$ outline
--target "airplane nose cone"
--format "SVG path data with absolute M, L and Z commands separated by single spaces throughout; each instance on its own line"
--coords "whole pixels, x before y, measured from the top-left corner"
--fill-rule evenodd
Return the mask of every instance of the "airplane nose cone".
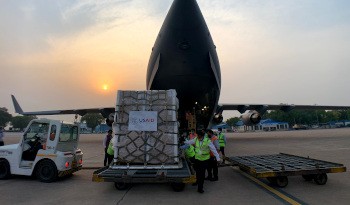
M 217 104 L 219 98 L 221 83 L 220 67 L 215 46 L 208 28 L 196 0 L 174 0 L 174 1 L 166 17 L 155 42 L 148 65 L 147 76 L 147 89 L 154 90 L 159 90 L 176 89 L 180 104 L 180 113 L 186 110 L 192 110 L 195 102 L 197 102 L 203 106 L 209 107 L 208 112 L 210 116 Z M 204 117 L 206 122 L 203 124 L 208 124 L 209 117 Z
M 210 78 L 214 77 L 212 80 L 216 82 L 217 86 L 220 90 L 221 84 L 221 79 L 220 68 L 215 46 L 203 16 L 197 3 L 195 0 L 174 0 L 158 35 L 152 51 L 148 66 L 147 77 L 147 89 L 156 89 L 153 84 L 154 78 L 158 82 L 163 80 L 167 77 L 176 76 L 177 78 L 184 77 L 200 76 Z
M 194 0 L 174 0 L 174 1 L 168 13 L 163 25 L 166 25 L 171 27 L 174 29 L 187 29 L 191 30 L 194 28 L 199 28 L 203 26 L 205 26 L 206 28 L 205 22 L 199 7 L 196 1 Z

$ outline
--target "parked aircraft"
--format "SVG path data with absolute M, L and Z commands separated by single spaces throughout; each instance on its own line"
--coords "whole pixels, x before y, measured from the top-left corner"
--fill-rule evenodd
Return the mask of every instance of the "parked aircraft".
M 247 125 L 251 125 L 259 123 L 262 114 L 269 110 L 278 110 L 289 111 L 295 108 L 302 109 L 321 109 L 325 110 L 344 109 L 350 108 L 350 106 L 325 106 L 303 105 L 292 105 L 282 104 L 278 105 L 260 104 L 218 104 L 221 87 L 221 76 L 219 60 L 217 55 L 216 48 L 208 28 L 196 0 L 174 0 L 157 37 L 149 60 L 146 81 L 146 88 L 150 90 L 159 90 L 176 89 L 179 100 L 180 106 L 178 114 L 182 127 L 186 126 L 186 113 L 191 113 L 195 112 L 198 125 L 204 128 L 209 127 L 213 124 L 222 122 L 223 118 L 221 113 L 225 110 L 238 110 L 242 115 L 243 122 Z M 23 112 L 13 95 L 12 99 L 17 113 L 25 115 L 46 115 L 69 114 L 76 114 L 83 115 L 90 112 L 100 112 L 105 118 L 109 125 L 113 120 L 114 107 L 85 109 L 57 110 L 53 111 Z

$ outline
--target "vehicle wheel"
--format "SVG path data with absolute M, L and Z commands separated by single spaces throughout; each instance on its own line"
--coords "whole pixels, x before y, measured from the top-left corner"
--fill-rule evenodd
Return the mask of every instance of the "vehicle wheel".
M 314 179 L 314 175 L 302 175 L 303 179 L 306 181 L 312 181 L 310 180 Z
M 10 166 L 7 160 L 4 159 L 0 159 L 0 179 L 8 179 L 11 175 Z
M 276 185 L 279 187 L 283 188 L 287 186 L 288 184 L 288 178 L 286 176 L 282 176 L 280 177 L 276 177 Z
M 268 177 L 266 178 L 270 183 L 275 184 L 276 184 L 276 177 Z
M 327 184 L 326 183 L 328 178 L 326 174 L 318 174 L 314 176 L 314 180 L 316 184 L 321 185 Z
M 176 192 L 180 192 L 184 190 L 185 186 L 185 183 L 178 183 L 175 182 L 171 183 L 171 185 L 172 189 Z
M 57 179 L 58 175 L 58 173 L 56 165 L 52 161 L 48 160 L 44 160 L 40 162 L 39 163 L 36 169 L 36 177 L 42 182 L 49 183 L 53 182 Z
M 118 190 L 125 190 L 129 188 L 130 184 L 123 182 L 115 182 L 115 188 Z

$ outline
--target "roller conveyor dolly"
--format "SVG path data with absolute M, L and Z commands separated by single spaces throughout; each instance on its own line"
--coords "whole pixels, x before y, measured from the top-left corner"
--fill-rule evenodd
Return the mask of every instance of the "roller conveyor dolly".
M 128 188 L 131 184 L 136 183 L 170 183 L 174 191 L 182 191 L 186 184 L 194 183 L 196 180 L 193 171 L 185 159 L 182 160 L 183 166 L 179 169 L 166 169 L 168 168 L 160 169 L 117 169 L 110 167 L 104 167 L 97 170 L 93 173 L 92 181 L 97 182 L 114 182 L 116 189 L 120 190 L 124 190 Z
M 300 175 L 307 181 L 314 180 L 316 184 L 322 185 L 326 184 L 327 180 L 327 173 L 335 173 L 346 172 L 346 167 L 342 164 L 335 163 L 331 162 L 293 155 L 282 153 L 279 154 L 265 155 L 243 156 L 227 157 L 226 156 L 226 160 L 230 163 L 231 166 L 237 166 L 243 171 L 249 174 L 254 177 L 259 178 L 265 178 L 271 183 L 280 187 L 286 187 L 288 184 L 288 176 L 295 176 Z

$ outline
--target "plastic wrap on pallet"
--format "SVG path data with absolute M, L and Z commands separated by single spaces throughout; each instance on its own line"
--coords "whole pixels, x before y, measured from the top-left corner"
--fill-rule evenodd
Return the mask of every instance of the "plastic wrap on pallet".
M 148 159 L 150 164 L 170 164 L 175 162 L 179 162 L 178 153 L 178 145 L 177 134 L 164 134 L 159 136 L 150 138 L 147 142 L 151 145 L 151 149 L 149 151 L 149 159 Z
M 168 133 L 177 134 L 178 132 L 179 124 L 176 120 L 175 122 L 168 122 L 158 123 L 157 126 L 158 131 L 154 131 L 154 133 Z M 128 124 L 124 124 L 114 123 L 113 127 L 114 131 L 115 134 L 122 135 L 128 135 L 129 132 L 132 132 L 128 130 Z
M 182 164 L 179 159 L 178 146 L 178 132 L 179 124 L 177 120 L 178 99 L 176 97 L 176 91 L 173 90 L 159 91 L 118 91 L 117 105 L 116 106 L 115 121 L 113 124 L 113 128 L 115 135 L 114 139 L 115 157 L 118 162 L 132 166 L 139 166 L 147 169 L 160 166 L 164 167 L 168 166 L 180 168 Z M 129 131 L 129 115 L 130 111 L 157 111 L 157 131 Z
M 167 134 L 155 133 L 147 135 L 140 133 L 136 132 L 132 132 L 128 135 L 116 135 L 115 144 L 118 151 L 118 159 L 126 163 L 142 164 L 146 163 L 150 165 L 165 164 L 173 164 L 179 162 L 178 153 L 178 142 L 176 134 Z
M 117 98 L 116 111 L 122 111 L 127 112 L 125 109 L 134 110 L 132 111 L 139 110 L 148 110 L 155 109 L 155 111 L 166 109 L 171 110 L 177 110 L 179 106 L 178 100 L 176 96 L 176 90 L 154 90 L 150 91 L 118 91 Z M 128 108 L 124 108 L 126 105 Z

